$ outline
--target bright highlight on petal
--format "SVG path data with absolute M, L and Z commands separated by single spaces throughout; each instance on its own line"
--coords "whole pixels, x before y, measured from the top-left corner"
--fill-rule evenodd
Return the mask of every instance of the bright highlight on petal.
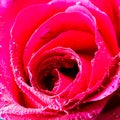
M 0 6 L 7 8 L 7 7 L 15 1 L 12 0 L 0 0 Z

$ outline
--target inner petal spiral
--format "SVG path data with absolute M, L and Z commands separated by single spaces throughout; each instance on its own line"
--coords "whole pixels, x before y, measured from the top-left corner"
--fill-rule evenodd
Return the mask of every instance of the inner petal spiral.
M 60 57 L 54 57 L 50 59 L 45 61 L 45 63 L 44 61 L 40 67 L 39 73 L 40 73 L 37 79 L 38 82 L 40 87 L 43 89 L 47 90 L 52 91 L 56 84 L 54 83 L 60 82 L 64 81 L 62 80 L 66 81 L 66 84 L 72 82 L 73 79 L 75 78 L 78 71 L 78 69 L 77 64 L 75 60 L 68 59 Z M 63 77 L 65 78 L 60 78 L 64 76 L 67 76 L 67 78 Z M 59 86 L 60 88 L 60 83 Z
M 55 48 L 57 49 L 48 50 L 50 51 L 43 54 L 42 57 L 34 61 L 34 63 L 32 63 L 33 60 L 31 60 L 29 67 L 30 74 L 32 75 L 31 82 L 32 86 L 38 89 L 39 90 L 50 92 L 58 93 L 60 92 L 68 86 L 76 77 L 76 76 L 80 69 L 78 64 L 78 60 L 76 56 L 77 54 L 70 49 L 68 50 L 69 49 Z

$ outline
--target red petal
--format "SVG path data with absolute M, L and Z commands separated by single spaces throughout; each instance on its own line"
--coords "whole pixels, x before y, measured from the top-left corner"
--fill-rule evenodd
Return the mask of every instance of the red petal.
M 26 43 L 32 32 L 34 32 L 34 31 L 43 21 L 47 19 L 51 16 L 60 11 L 63 11 L 65 9 L 66 5 L 62 5 L 64 7 L 59 6 L 61 5 L 56 4 L 48 5 L 50 4 L 41 4 L 37 5 L 31 6 L 27 8 L 22 10 L 17 17 L 11 32 L 13 40 L 14 39 L 16 39 L 16 43 L 17 41 L 20 45 L 21 42 L 23 46 Z M 43 11 L 42 13 L 41 15 L 41 11 Z M 19 34 L 18 32 L 19 30 Z M 26 32 L 27 30 L 27 34 Z M 28 14 L 29 13 L 31 14 Z M 27 17 L 24 17 L 25 16 Z
M 17 104 L 12 104 L 7 107 L 5 107 L 1 110 L 1 112 L 2 110 L 1 115 L 3 118 L 7 118 L 17 120 L 18 118 L 27 119 L 40 119 L 44 120 L 49 119 L 57 119 L 55 118 L 64 119 L 76 119 L 74 118 L 79 119 L 79 118 L 84 119 L 94 119 L 98 116 L 108 100 L 109 99 L 106 99 L 96 102 L 85 105 L 80 109 L 78 105 L 78 109 L 75 109 L 71 111 L 68 113 L 58 113 L 57 111 L 51 112 L 46 111 L 46 109 L 40 108 L 36 109 L 26 108 L 22 107 Z
M 119 0 L 108 0 L 110 1 L 104 0 L 98 0 L 100 1 L 95 0 L 91 0 L 97 7 L 101 9 L 101 11 L 104 11 L 110 18 L 112 22 L 115 29 L 115 31 L 118 39 L 117 43 L 118 41 L 118 45 L 120 45 L 119 39 L 120 37 L 119 33 L 120 29 L 119 31 L 120 25 L 120 12 L 119 8 L 120 4 Z
M 119 103 L 120 99 L 120 94 L 118 90 L 117 93 L 116 91 L 108 102 L 103 111 L 104 112 L 100 112 L 102 113 L 97 117 L 97 120 L 101 120 L 105 119 L 106 120 L 110 120 L 110 119 L 114 120 L 118 119 L 119 120 L 120 118 L 120 101 Z
M 113 56 L 117 54 L 119 52 L 119 48 L 118 47 L 116 35 L 114 27 L 111 20 L 105 13 L 101 11 L 94 5 L 89 2 L 90 3 L 80 3 L 86 6 L 84 7 L 87 7 L 93 15 L 94 16 L 95 16 L 98 28 L 98 29 L 101 33 L 103 38 L 104 38 L 105 45 Z M 108 29 L 109 27 L 109 31 Z
M 77 41 L 72 43 L 73 39 L 71 41 L 68 39 L 70 39 L 68 35 L 68 34 L 61 36 L 63 40 L 64 41 L 63 36 L 64 36 L 68 37 L 67 39 L 66 37 L 65 42 L 61 43 L 60 42 L 61 39 L 58 38 L 58 42 L 56 38 L 55 43 L 55 45 L 53 41 L 53 46 L 51 43 L 47 43 L 52 45 L 47 45 L 43 46 L 45 43 L 49 41 L 49 38 L 57 36 L 55 35 L 62 32 L 64 32 L 66 30 L 74 29 L 79 30 L 79 29 L 83 31 L 85 30 L 85 31 L 89 32 L 89 31 L 94 33 L 94 26 L 88 18 L 84 15 L 80 13 L 61 13 L 48 20 L 45 24 L 48 24 L 46 25 L 40 26 L 40 28 L 38 30 L 32 37 L 28 43 L 25 50 L 24 55 L 25 61 L 25 65 L 27 65 L 27 63 L 29 60 L 33 52 L 34 54 L 36 50 L 42 46 L 42 49 L 50 49 L 54 47 L 61 46 L 65 44 L 68 46 L 65 47 L 72 47 L 68 45 L 72 45 L 73 43 L 76 47 L 77 44 L 76 44 L 78 40 L 76 39 L 76 40 Z M 88 33 L 86 37 L 84 32 L 78 33 L 80 34 L 83 36 L 80 38 L 84 40 L 84 42 L 83 43 L 81 39 L 81 41 L 82 45 L 80 47 L 83 45 L 83 46 L 88 47 L 86 46 L 85 46 L 85 42 L 87 42 L 89 47 L 90 47 L 90 45 L 94 46 L 95 48 L 94 39 L 91 40 L 88 38 L 89 34 L 92 38 L 92 36 Z M 50 36 L 44 40 L 43 38 L 43 40 L 38 37 L 42 37 L 38 35 L 42 34 L 41 29 L 43 32 L 43 30 L 48 33 L 48 31 L 47 30 L 50 30 L 51 32 Z M 48 29 L 46 30 L 46 26 L 47 26 L 50 25 L 50 28 Z M 41 48 L 38 53 L 41 54 Z M 61 20 L 61 18 L 64 18 L 64 20 Z M 72 35 L 71 34 L 72 38 L 75 37 Z M 77 35 L 75 35 L 76 38 L 77 38 Z M 54 35 L 56 36 L 52 36 L 52 34 Z M 69 42 L 69 44 L 66 43 Z M 81 34 L 83 33 L 83 35 Z M 73 18 L 75 19 L 72 19 Z

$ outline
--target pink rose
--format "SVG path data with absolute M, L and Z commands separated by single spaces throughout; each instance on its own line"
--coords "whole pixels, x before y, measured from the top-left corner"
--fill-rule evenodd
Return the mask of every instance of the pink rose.
M 39 0 L 32 1 L 24 0 L 22 3 L 20 0 L 14 1 L 6 0 L 3 5 L 1 1 L 0 11 L 1 17 L 1 22 L 0 37 L 1 37 L 0 56 L 0 114 L 3 119 L 10 120 L 16 120 L 20 119 L 27 120 L 46 120 L 50 119 L 71 120 L 105 120 L 115 120 L 116 118 L 120 118 L 120 93 L 119 89 L 120 83 L 120 67 L 119 38 L 120 40 L 119 31 L 120 22 L 119 10 L 120 2 L 112 0 L 109 1 L 105 0 L 100 0 L 100 3 L 96 0 L 55 0 L 51 1 L 47 0 L 43 2 Z

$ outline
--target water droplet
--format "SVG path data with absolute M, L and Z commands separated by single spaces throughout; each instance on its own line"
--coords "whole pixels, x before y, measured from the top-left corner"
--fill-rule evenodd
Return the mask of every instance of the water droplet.
M 16 78 L 20 81 L 22 81 L 22 77 L 20 77 Z
M 99 87 L 97 91 L 100 92 L 101 90 Z
M 82 3 L 80 2 L 76 2 L 76 5 L 80 5 Z
M 102 85 L 101 84 L 101 88 L 104 89 L 106 87 Z
M 14 42 L 12 42 L 12 45 L 16 45 L 16 43 Z
M 120 115 L 116 114 L 118 113 L 113 112 L 112 114 L 116 119 L 120 118 Z
M 14 49 L 15 51 L 17 47 L 17 46 L 16 42 L 12 42 L 12 46 Z
M 115 115 L 117 113 L 113 112 L 112 114 Z
M 54 2 L 51 1 L 47 3 L 49 4 L 47 5 L 50 5 Z
M 4 91 L 3 90 L 6 88 L 3 86 L 1 86 L 0 90 Z
M 91 120 L 91 118 L 95 118 L 96 117 L 96 113 L 97 112 L 93 111 L 89 113 L 88 112 L 88 116 Z
M 84 116 L 79 116 L 79 120 L 85 120 Z
M 78 116 L 76 116 L 72 119 L 75 120 L 80 120 L 82 119 Z
M 48 26 L 46 29 L 45 27 L 40 36 L 41 39 L 46 39 L 50 38 L 50 37 L 52 34 L 52 32 L 50 28 Z
M 120 118 L 120 116 L 119 115 L 115 115 L 115 117 L 116 119 Z
M 14 70 L 15 74 L 18 74 L 19 72 L 19 71 L 16 67 Z
M 0 48 L 2 48 L 2 45 L 0 45 Z

